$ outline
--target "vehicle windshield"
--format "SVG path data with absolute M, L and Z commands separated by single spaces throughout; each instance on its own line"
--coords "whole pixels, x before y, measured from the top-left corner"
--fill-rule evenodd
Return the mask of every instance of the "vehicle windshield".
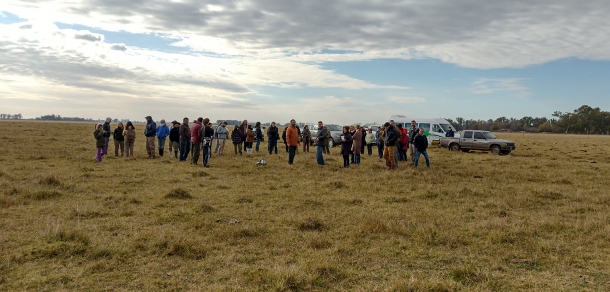
M 497 139 L 497 137 L 490 132 L 485 132 L 483 133 L 486 138 L 489 139 Z
M 453 126 L 452 128 L 451 124 L 440 124 L 440 127 L 445 131 L 443 132 L 448 132 L 450 126 L 453 130 Z

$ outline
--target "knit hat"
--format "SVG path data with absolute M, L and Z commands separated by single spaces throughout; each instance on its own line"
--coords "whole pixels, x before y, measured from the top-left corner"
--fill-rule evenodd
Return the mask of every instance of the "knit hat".
M 165 121 L 166 120 L 162 119 L 160 120 L 160 124 L 165 125 Z

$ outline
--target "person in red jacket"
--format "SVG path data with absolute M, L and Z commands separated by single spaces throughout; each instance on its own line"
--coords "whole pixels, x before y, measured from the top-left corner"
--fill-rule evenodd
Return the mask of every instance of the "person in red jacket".
M 403 126 L 402 128 L 402 124 L 398 124 L 397 127 L 401 134 L 401 138 L 399 152 L 399 161 L 406 161 L 407 157 L 407 153 L 406 151 L 408 148 L 408 138 L 407 131 Z
M 197 165 L 200 154 L 201 146 L 201 134 L 203 117 L 199 117 L 193 124 L 190 130 L 191 130 L 191 164 Z

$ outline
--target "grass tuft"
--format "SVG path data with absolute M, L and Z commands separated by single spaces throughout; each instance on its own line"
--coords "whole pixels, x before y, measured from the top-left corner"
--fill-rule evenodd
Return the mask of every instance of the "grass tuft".
M 459 268 L 451 270 L 449 275 L 451 279 L 464 285 L 470 286 L 479 282 L 482 281 L 482 277 L 473 269 L 469 267 L 465 268 Z
M 344 182 L 340 181 L 336 181 L 334 182 L 330 182 L 328 185 L 330 188 L 339 189 L 345 188 L 347 186 Z
M 209 205 L 204 203 L 204 204 L 201 205 L 200 210 L 203 213 L 209 213 L 217 211 L 213 208 L 213 207 Z
M 63 194 L 57 191 L 46 190 L 43 190 L 35 192 L 29 196 L 35 200 L 46 200 L 58 198 L 62 196 L 63 196 Z
M 39 181 L 40 184 L 48 186 L 52 186 L 56 187 L 61 186 L 61 182 L 53 175 L 51 175 L 44 178 L 41 178 Z
M 320 220 L 313 218 L 308 218 L 298 224 L 298 229 L 302 231 L 321 231 L 324 229 L 324 225 Z
M 200 171 L 193 172 L 192 175 L 195 178 L 208 176 L 208 174 L 202 170 L 198 170 Z
M 253 203 L 253 200 L 251 198 L 247 197 L 243 197 L 239 198 L 236 202 L 239 203 Z
M 165 198 L 172 199 L 192 199 L 192 197 L 189 192 L 181 188 L 178 188 L 171 190 L 169 193 L 165 195 Z

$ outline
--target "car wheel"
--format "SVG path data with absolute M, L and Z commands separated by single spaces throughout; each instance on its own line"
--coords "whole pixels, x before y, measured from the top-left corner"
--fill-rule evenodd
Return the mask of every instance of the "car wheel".
M 453 151 L 459 151 L 460 149 L 460 145 L 456 143 L 454 143 L 450 145 L 450 150 Z
M 491 153 L 495 155 L 499 155 L 501 153 L 501 149 L 500 146 L 496 145 L 495 145 L 491 147 Z
M 329 148 L 335 147 L 334 146 L 334 141 L 331 137 L 331 139 L 329 139 L 328 144 Z

